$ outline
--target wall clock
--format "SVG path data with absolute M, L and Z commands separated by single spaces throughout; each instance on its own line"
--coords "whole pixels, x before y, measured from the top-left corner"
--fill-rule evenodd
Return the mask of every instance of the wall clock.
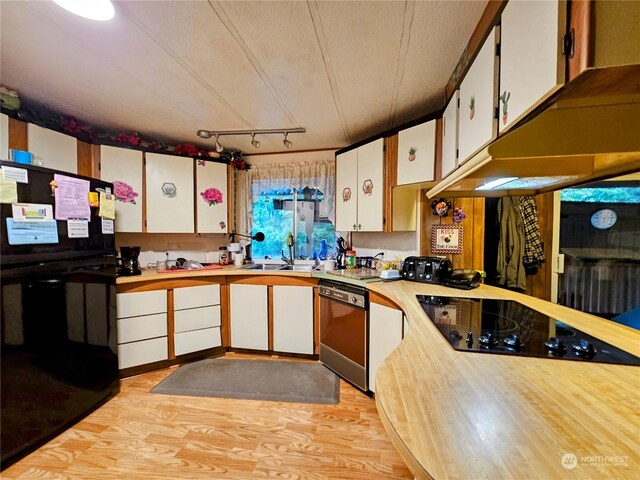
M 617 215 L 615 211 L 611 209 L 601 209 L 592 214 L 591 218 L 591 222 L 592 226 L 598 229 L 604 230 L 612 227 L 616 223 L 617 219 Z

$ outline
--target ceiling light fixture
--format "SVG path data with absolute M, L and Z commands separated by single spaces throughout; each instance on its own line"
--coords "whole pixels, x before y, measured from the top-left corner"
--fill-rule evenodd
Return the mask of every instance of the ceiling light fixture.
M 283 144 L 288 149 L 292 147 L 293 143 L 288 138 L 288 134 L 301 133 L 306 133 L 306 128 L 294 128 L 288 129 L 273 129 L 253 130 L 219 131 L 199 130 L 195 133 L 201 138 L 208 139 L 214 136 L 216 141 L 215 146 L 216 151 L 220 153 L 225 149 L 220 143 L 219 136 L 251 135 L 251 145 L 255 148 L 260 148 L 260 142 L 254 138 L 257 135 L 284 134 Z
M 72 13 L 87 19 L 99 21 L 104 21 L 112 19 L 115 13 L 114 6 L 110 0 L 52 0 L 59 6 Z
M 221 153 L 223 152 L 224 148 L 219 141 L 219 134 L 215 134 L 215 148 L 216 152 Z
M 292 143 L 291 141 L 287 139 L 288 133 L 289 132 L 284 132 L 284 138 L 283 143 L 286 148 L 290 148 L 292 147 Z

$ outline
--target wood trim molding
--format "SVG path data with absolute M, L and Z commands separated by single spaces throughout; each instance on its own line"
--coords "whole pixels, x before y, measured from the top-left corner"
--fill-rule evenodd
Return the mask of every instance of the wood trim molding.
M 320 346 L 320 333 L 319 329 L 320 323 L 320 297 L 318 293 L 318 288 L 314 286 L 313 291 L 313 318 L 314 340 L 314 354 L 319 356 Z
M 489 0 L 475 29 L 470 38 L 468 43 L 459 60 L 445 88 L 445 97 L 444 105 L 447 104 L 463 79 L 484 42 L 489 35 L 493 27 L 499 22 L 501 14 L 507 4 L 507 0 Z
M 235 284 L 264 285 L 271 286 L 275 285 L 284 286 L 317 286 L 318 280 L 315 278 L 302 276 L 298 277 L 279 275 L 263 275 L 233 276 L 228 276 L 226 281 L 230 284 Z
M 374 303 L 398 310 L 402 311 L 402 308 L 394 302 L 386 297 L 376 292 L 370 291 L 369 296 L 370 303 Z
M 569 2 L 568 24 L 569 32 L 574 31 L 574 54 L 573 59 L 566 55 L 566 82 L 574 80 L 581 73 L 594 64 L 595 44 L 592 34 L 594 30 L 595 8 L 594 2 L 587 0 L 573 0 Z
M 77 162 L 78 174 L 81 175 L 93 178 L 101 178 L 100 169 L 101 153 L 99 145 L 94 145 L 78 140 L 77 141 Z
M 146 165 L 146 152 L 143 152 L 142 167 L 142 193 L 141 191 L 142 199 L 142 220 L 141 233 L 147 233 L 147 198 Z
M 221 325 L 221 332 L 222 346 L 227 347 L 231 345 L 230 311 L 230 288 L 228 284 L 221 284 L 220 287 Z
M 9 117 L 8 130 L 8 145 L 10 149 L 12 149 L 28 151 L 28 123 Z
M 273 286 L 269 285 L 267 288 L 267 297 L 268 319 L 268 350 L 273 352 L 274 348 L 274 297 Z
M 398 134 L 384 138 L 384 157 L 383 180 L 384 189 L 383 196 L 383 232 L 391 232 L 393 228 L 393 201 L 392 188 L 396 186 L 397 182 L 397 166 L 398 144 Z
M 137 292 L 157 290 L 165 290 L 176 288 L 196 286 L 202 286 L 216 284 L 224 285 L 226 276 L 215 276 L 213 277 L 202 277 L 187 279 L 188 278 L 174 279 L 161 279 L 155 278 L 140 282 L 120 284 L 117 285 L 117 293 Z
M 435 133 L 436 137 L 435 142 L 435 166 L 434 177 L 437 181 L 442 180 L 442 167 L 443 131 L 443 118 L 438 118 L 436 121 L 436 129 Z
M 167 334 L 168 356 L 168 360 L 173 360 L 176 358 L 175 353 L 175 323 L 174 300 L 174 291 L 175 290 L 171 289 L 167 291 Z

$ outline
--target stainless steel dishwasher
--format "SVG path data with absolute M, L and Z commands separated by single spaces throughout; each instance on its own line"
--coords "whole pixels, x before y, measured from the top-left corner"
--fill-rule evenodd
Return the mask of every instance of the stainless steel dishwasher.
M 368 388 L 368 312 L 369 308 L 368 293 L 365 288 L 343 283 L 324 280 L 319 281 L 318 289 L 320 298 L 320 361 L 343 378 L 362 390 L 366 392 Z

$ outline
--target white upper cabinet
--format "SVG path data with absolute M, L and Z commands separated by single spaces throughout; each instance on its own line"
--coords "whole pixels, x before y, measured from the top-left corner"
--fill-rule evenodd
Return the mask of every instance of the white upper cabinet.
M 357 226 L 357 217 L 358 213 L 357 204 L 358 156 L 357 149 L 354 149 L 336 156 L 336 187 L 335 191 L 336 203 L 335 213 L 336 219 L 336 231 L 347 231 L 356 230 Z
M 562 85 L 565 77 L 564 58 L 561 52 L 562 40 L 566 24 L 566 1 L 544 1 L 510 0 L 502 13 L 501 22 L 500 73 L 500 92 L 499 127 L 500 131 L 506 130 Z
M 197 233 L 226 233 L 228 222 L 228 204 L 229 199 L 227 193 L 227 164 L 198 160 L 196 163 L 196 199 Z
M 189 158 L 152 153 L 146 153 L 146 195 L 147 233 L 194 233 L 194 199 L 193 160 Z
M 45 167 L 70 173 L 77 174 L 77 142 L 76 138 L 48 129 L 32 124 L 28 124 L 28 150 L 34 155 L 42 157 Z
M 496 70 L 497 66 L 496 45 L 496 29 L 493 29 L 478 54 L 460 86 L 460 95 L 458 157 L 461 164 L 492 141 L 496 136 L 495 108 L 497 103 L 497 81 Z
M 442 169 L 441 176 L 443 178 L 456 169 L 458 161 L 458 128 L 459 106 L 459 91 L 456 90 L 445 110 L 443 116 L 442 141 Z
M 100 158 L 101 168 L 101 179 L 110 182 L 114 183 L 114 192 L 116 199 L 116 213 L 115 228 L 116 232 L 143 232 L 143 215 L 142 211 L 143 199 L 142 193 L 143 155 L 141 151 L 107 146 L 101 146 Z
M 398 137 L 397 180 L 397 185 L 404 185 L 413 183 L 434 181 L 435 160 L 436 122 L 434 120 L 403 130 L 399 132 Z
M 358 148 L 358 189 L 357 193 L 358 199 L 358 214 L 357 231 L 382 231 L 384 214 L 383 210 L 384 190 L 384 140 L 381 138 Z

